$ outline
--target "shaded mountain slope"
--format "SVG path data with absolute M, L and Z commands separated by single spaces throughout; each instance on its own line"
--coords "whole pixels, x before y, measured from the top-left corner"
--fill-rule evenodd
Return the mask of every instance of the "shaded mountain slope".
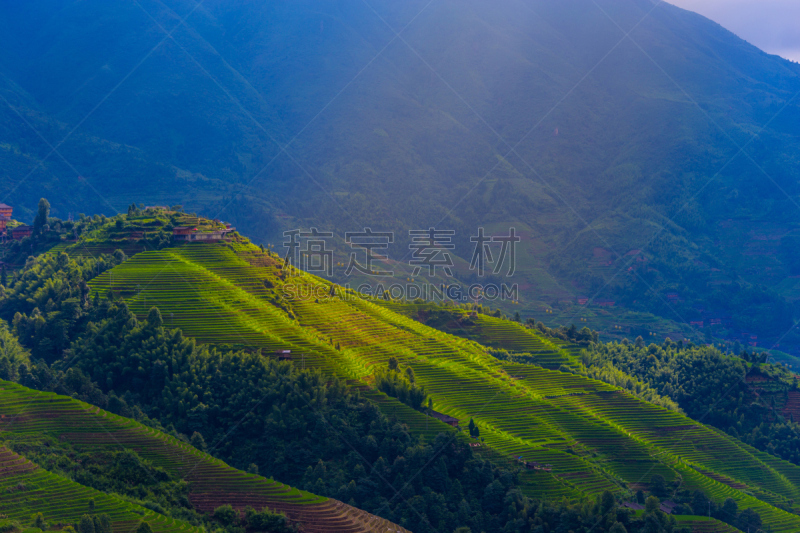
M 127 3 L 94 1 L 38 0 L 0 8 L 5 54 L 0 65 L 8 100 L 48 142 L 43 141 L 17 114 L 5 105 L 0 160 L 6 177 L 0 194 L 28 215 L 45 190 L 61 216 L 78 211 L 124 209 L 134 197 L 149 203 L 181 203 L 230 220 L 259 240 L 273 239 L 287 226 L 323 225 L 340 233 L 369 226 L 399 233 L 395 259 L 406 253 L 406 229 L 439 224 L 456 229 L 460 256 L 470 254 L 469 236 L 481 224 L 499 232 L 513 224 L 524 233 L 525 263 L 517 266 L 528 314 L 540 312 L 540 304 L 606 291 L 598 296 L 676 320 L 702 321 L 698 306 L 736 315 L 728 335 L 749 330 L 777 340 L 790 326 L 791 308 L 778 302 L 800 297 L 793 275 L 800 264 L 792 249 L 797 216 L 798 66 L 756 49 L 707 19 L 666 4 L 639 0 L 568 1 L 432 2 L 345 4 L 310 0 L 288 4 L 174 0 Z M 730 286 L 731 282 L 763 284 L 778 291 L 765 299 Z M 19 183 L 50 151 L 56 145 L 69 164 L 55 154 L 23 184 Z M 633 249 L 649 262 L 641 271 L 629 271 Z M 663 302 L 667 291 L 679 292 L 682 302 Z

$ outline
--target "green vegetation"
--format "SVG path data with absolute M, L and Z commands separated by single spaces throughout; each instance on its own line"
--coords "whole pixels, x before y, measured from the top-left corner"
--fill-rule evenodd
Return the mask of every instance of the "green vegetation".
M 800 501 L 800 468 L 688 417 L 692 405 L 645 374 L 597 355 L 618 345 L 599 345 L 593 332 L 574 328 L 550 329 L 538 323 L 526 325 L 469 309 L 369 299 L 299 271 L 288 272 L 276 256 L 239 239 L 231 242 L 186 245 L 92 260 L 81 254 L 81 242 L 29 261 L 7 288 L 0 306 L 0 316 L 11 317 L 21 345 L 14 350 L 41 354 L 22 361 L 13 377 L 25 386 L 69 394 L 116 413 L 134 418 L 156 430 L 160 428 L 236 467 L 252 471 L 371 512 L 411 530 L 534 528 L 531 515 L 554 499 L 567 499 L 555 509 L 591 520 L 606 516 L 601 499 L 608 493 L 616 506 L 636 499 L 639 488 L 673 503 L 687 516 L 698 513 L 691 501 L 699 493 L 720 510 L 729 498 L 737 507 L 733 518 L 720 514 L 714 528 L 753 515 L 774 531 L 794 531 L 800 523 L 795 502 Z M 194 498 L 195 480 L 188 494 L 165 478 L 164 485 L 142 484 L 130 498 L 144 497 L 168 513 L 183 513 L 182 494 L 198 509 L 210 513 L 221 505 L 262 509 L 263 505 Z M 641 515 L 621 510 L 602 520 L 609 531 L 619 521 L 628 531 L 677 530 L 681 522 L 653 509 Z M 701 365 L 713 350 L 676 345 L 651 354 L 666 361 L 685 360 L 688 369 Z M 60 355 L 35 334 L 58 326 L 68 341 Z M 425 414 L 432 407 L 461 421 L 464 431 L 454 430 Z M 136 448 L 137 455 L 171 476 L 172 461 L 156 460 Z M 123 457 L 92 450 L 111 469 Z M 720 387 L 695 371 L 692 387 Z M 291 362 L 274 361 L 274 350 L 291 350 Z M 94 481 L 102 490 L 118 491 L 99 476 Z M 26 451 L 47 462 L 48 455 L 39 447 Z M 740 358 L 729 358 L 735 365 L 755 364 Z M 285 510 L 274 502 L 265 504 L 272 512 Z M 246 517 L 230 527 L 247 528 Z M 111 265 L 91 271 L 95 261 Z M 76 299 L 81 313 L 69 312 Z M 759 363 L 762 374 L 774 367 Z M 637 341 L 635 350 L 650 350 Z
M 4 447 L 0 447 L 0 466 L 5 474 L 0 480 L 0 507 L 5 519 L 40 529 L 47 529 L 46 524 L 57 529 L 70 525 L 80 532 L 80 522 L 90 513 L 110 523 L 112 530 L 122 531 L 133 524 L 143 521 L 149 524 L 154 532 L 181 532 L 200 531 L 185 522 L 165 517 L 144 507 L 81 485 L 61 476 L 47 472 L 25 458 Z M 12 530 L 18 527 L 11 524 Z
M 376 371 L 374 375 L 374 385 L 375 389 L 395 398 L 414 409 L 420 411 L 429 407 L 426 401 L 427 395 L 424 388 L 417 385 L 415 376 L 412 368 L 408 366 L 402 369 L 396 358 L 390 358 L 387 369 Z
M 291 519 L 306 524 L 306 531 L 325 531 L 330 524 L 348 525 L 358 530 L 360 522 L 371 518 L 356 510 L 269 479 L 239 471 L 175 438 L 126 418 L 103 411 L 94 406 L 63 396 L 39 392 L 6 382 L 0 382 L 0 419 L 9 421 L 0 431 L 0 437 L 5 445 L 22 455 L 8 451 L 10 464 L 20 463 L 20 472 L 34 468 L 44 480 L 60 479 L 62 483 L 72 483 L 73 500 L 84 505 L 70 504 L 76 513 L 85 507 L 96 512 L 107 512 L 105 493 L 115 493 L 135 505 L 156 517 L 150 525 L 157 532 L 164 529 L 157 520 L 167 524 L 191 524 L 219 530 L 220 524 L 197 512 L 209 513 L 222 504 L 233 505 L 236 509 L 245 510 L 248 505 L 255 505 L 262 510 L 253 520 L 263 524 L 274 520 L 275 531 L 284 531 L 288 525 L 278 516 L 264 512 L 263 508 L 283 512 Z M 15 474 L 4 481 L 9 486 L 28 486 L 28 480 Z M 18 509 L 13 516 L 21 516 L 37 502 L 46 501 L 28 497 L 28 507 Z M 123 410 L 127 409 L 123 401 L 112 397 L 109 402 Z M 60 514 L 40 509 L 48 517 L 64 521 Z M 232 533 L 238 525 L 221 523 Z M 7 505 L 0 492 L 0 507 L 5 511 Z M 51 490 L 65 490 L 56 483 Z M 112 520 L 123 520 L 110 512 Z M 110 400 L 94 393 L 95 398 Z
M 286 283 L 320 285 L 329 293 L 328 285 L 307 275 L 282 278 L 278 260 L 253 248 L 218 245 L 201 245 L 141 254 L 114 270 L 114 294 L 129 294 L 128 305 L 142 316 L 146 314 L 145 300 L 167 310 L 189 335 L 196 332 L 200 341 L 222 344 L 235 335 L 246 339 L 248 344 L 265 348 L 286 347 L 304 354 L 304 363 L 331 375 L 352 379 L 369 377 L 375 364 L 385 368 L 391 358 L 413 369 L 416 382 L 424 387 L 440 411 L 465 421 L 474 418 L 485 443 L 506 456 L 553 465 L 544 475 L 554 481 L 522 487 L 532 497 L 555 485 L 561 492 L 596 495 L 606 489 L 625 495 L 627 484 L 637 484 L 644 472 L 659 473 L 671 481 L 680 476 L 691 489 L 707 491 L 713 499 L 724 500 L 732 489 L 741 508 L 755 508 L 773 529 L 792 528 L 793 517 L 774 506 L 789 508 L 799 495 L 791 480 L 798 477 L 794 466 L 768 461 L 731 438 L 709 430 L 678 413 L 660 409 L 605 384 L 568 373 L 539 369 L 546 376 L 526 375 L 536 367 L 498 361 L 480 345 L 435 330 L 393 312 L 394 304 L 360 298 L 347 292 L 321 299 L 287 297 Z M 508 324 L 509 332 L 523 331 L 530 341 L 547 347 L 576 368 L 581 367 L 577 351 L 513 322 L 497 320 L 497 332 Z M 107 273 L 91 283 L 102 294 L 112 287 Z M 192 295 L 191 309 L 169 303 L 180 294 Z M 697 472 L 713 472 L 735 487 L 746 487 L 750 495 Z M 150 279 L 147 290 L 137 293 L 129 289 Z M 165 264 L 180 275 L 161 276 Z M 679 431 L 677 442 L 669 431 Z M 188 279 L 202 281 L 188 286 Z
M 790 394 L 797 395 L 797 377 L 781 367 L 763 364 L 764 355 L 750 354 L 746 351 L 737 356 L 724 354 L 711 346 L 687 346 L 667 340 L 661 345 L 650 344 L 646 347 L 640 337 L 634 342 L 595 344 L 583 354 L 583 361 L 589 369 L 614 368 L 637 377 L 662 394 L 674 399 L 688 415 L 720 429 L 750 445 L 800 465 L 800 425 L 794 421 L 792 412 L 787 410 Z

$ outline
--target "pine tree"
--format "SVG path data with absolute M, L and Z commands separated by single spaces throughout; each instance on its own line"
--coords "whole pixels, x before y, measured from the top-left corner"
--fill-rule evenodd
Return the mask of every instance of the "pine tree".
M 41 233 L 42 229 L 47 223 L 50 211 L 50 204 L 45 198 L 41 198 L 39 201 L 37 214 L 34 220 L 33 229 L 33 233 L 37 235 Z

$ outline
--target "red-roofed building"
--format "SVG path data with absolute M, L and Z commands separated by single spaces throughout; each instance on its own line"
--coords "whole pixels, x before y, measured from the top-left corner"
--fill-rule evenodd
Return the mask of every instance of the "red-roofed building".
M 173 236 L 179 239 L 191 234 L 197 231 L 197 227 L 191 227 L 187 226 L 185 227 L 175 227 L 173 230 Z
M 283 349 L 284 350 L 276 350 L 275 355 L 276 355 L 278 360 L 281 361 L 291 361 L 292 359 L 292 355 L 291 350 L 287 350 Z
M 439 420 L 453 427 L 458 427 L 458 419 L 442 413 L 436 411 L 430 410 L 430 416 Z
M 19 226 L 11 229 L 11 235 L 14 240 L 21 240 L 32 235 L 32 226 Z
M 177 241 L 202 241 L 211 242 L 223 240 L 236 229 L 228 225 L 225 230 L 214 231 L 210 232 L 200 232 L 194 227 L 177 227 L 173 229 L 173 239 Z
M 6 232 L 7 225 L 11 220 L 13 212 L 13 208 L 3 203 L 0 203 L 0 235 L 4 235 Z

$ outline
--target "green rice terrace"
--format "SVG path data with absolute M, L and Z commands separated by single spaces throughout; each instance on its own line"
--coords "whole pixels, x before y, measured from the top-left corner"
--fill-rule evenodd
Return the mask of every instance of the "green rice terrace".
M 41 512 L 50 521 L 60 523 L 77 523 L 84 514 L 90 513 L 87 502 L 91 500 L 94 504 L 91 512 L 106 514 L 111 518 L 113 529 L 123 531 L 134 531 L 140 522 L 146 522 L 154 532 L 199 532 L 200 530 L 189 525 L 166 517 L 116 497 L 86 487 L 41 469 L 20 455 L 16 454 L 4 447 L 0 448 L 0 504 L 6 517 L 13 520 L 28 520 L 35 512 Z
M 131 420 L 68 397 L 35 391 L 7 381 L 0 381 L 0 441 L 31 443 L 46 436 L 72 444 L 76 450 L 93 453 L 109 450 L 132 449 L 142 458 L 189 483 L 189 501 L 199 512 L 209 512 L 222 505 L 232 505 L 235 509 L 267 507 L 274 512 L 282 512 L 291 520 L 302 525 L 303 531 L 352 533 L 383 530 L 405 531 L 391 523 L 340 502 L 293 488 L 272 480 L 237 470 L 181 441 Z M 44 470 L 4 446 L 0 450 L 0 508 L 9 518 L 25 520 L 38 511 L 51 523 L 75 523 L 89 511 L 86 501 L 93 499 L 93 513 L 108 513 L 114 531 L 133 531 L 139 522 L 146 521 L 155 533 L 201 531 L 199 529 L 115 497 L 86 487 Z
M 279 350 L 291 350 L 293 362 L 346 380 L 357 387 L 368 387 L 375 369 L 385 367 L 392 356 L 411 368 L 432 399 L 436 410 L 460 420 L 463 427 L 472 418 L 480 429 L 480 442 L 474 442 L 479 453 L 493 454 L 510 462 L 522 460 L 544 466 L 523 473 L 523 491 L 532 496 L 575 499 L 608 491 L 629 496 L 658 473 L 669 482 L 679 480 L 682 488 L 702 490 L 715 500 L 734 499 L 741 509 L 755 509 L 773 532 L 800 532 L 800 468 L 747 446 L 729 436 L 676 412 L 645 402 L 616 387 L 564 371 L 577 365 L 580 347 L 546 337 L 519 324 L 483 315 L 471 316 L 465 311 L 458 324 L 438 324 L 439 329 L 423 323 L 433 308 L 367 298 L 302 272 L 285 272 L 278 256 L 241 241 L 210 244 L 190 244 L 140 253 L 90 282 L 92 292 L 124 299 L 135 314 L 143 319 L 154 305 L 160 309 L 166 326 L 179 328 L 202 343 L 259 350 L 267 358 Z M 446 427 L 382 394 L 371 397 L 384 412 L 407 423 L 412 431 L 427 435 Z M 492 357 L 487 346 L 531 355 L 539 365 L 509 363 Z M 697 523 L 696 531 L 715 531 L 707 524 Z M 209 459 L 209 467 L 225 468 Z

